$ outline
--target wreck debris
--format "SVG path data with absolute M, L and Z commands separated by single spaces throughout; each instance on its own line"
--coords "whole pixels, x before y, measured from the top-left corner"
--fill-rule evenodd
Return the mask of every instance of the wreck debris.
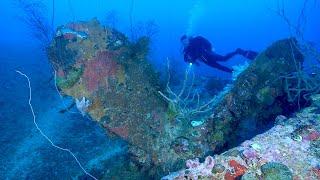
M 251 137 L 245 137 L 239 132 L 257 131 L 267 124 L 272 122 L 277 115 L 289 113 L 287 110 L 289 104 L 286 100 L 286 94 L 283 82 L 279 77 L 283 74 L 287 74 L 295 71 L 292 54 L 293 54 L 297 62 L 303 62 L 303 57 L 298 49 L 291 50 L 291 43 L 296 41 L 290 39 L 286 39 L 274 43 L 257 57 L 250 65 L 247 69 L 242 72 L 238 77 L 230 91 L 225 95 L 223 100 L 218 104 L 214 111 L 213 116 L 208 124 L 208 128 L 212 128 L 212 135 L 207 139 L 211 142 L 211 146 L 214 151 L 219 152 L 223 147 L 227 146 L 232 147 L 235 143 Z M 242 129 L 250 126 L 250 129 Z M 247 127 L 246 123 L 251 125 Z

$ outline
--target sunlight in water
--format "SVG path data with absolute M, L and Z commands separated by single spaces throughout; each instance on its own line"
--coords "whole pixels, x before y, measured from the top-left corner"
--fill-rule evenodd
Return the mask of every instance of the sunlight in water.
M 194 27 L 196 23 L 203 15 L 205 11 L 204 2 L 203 0 L 199 0 L 198 2 L 197 0 L 189 12 L 189 19 L 187 28 L 186 33 L 187 35 L 191 35 L 194 34 Z

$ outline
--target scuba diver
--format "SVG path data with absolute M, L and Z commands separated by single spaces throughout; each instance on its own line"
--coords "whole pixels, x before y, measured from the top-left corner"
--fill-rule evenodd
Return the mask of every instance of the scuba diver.
M 255 59 L 258 54 L 258 53 L 253 51 L 249 51 L 238 48 L 233 52 L 227 54 L 223 56 L 216 53 L 212 51 L 212 47 L 210 42 L 206 39 L 200 36 L 194 37 L 190 37 L 186 35 L 183 35 L 180 40 L 183 45 L 184 49 L 183 50 L 184 57 L 184 61 L 190 63 L 190 65 L 194 64 L 199 65 L 198 61 L 196 60 L 200 60 L 209 66 L 213 67 L 226 72 L 232 73 L 233 69 L 219 64 L 218 62 L 228 61 L 230 59 L 234 56 L 237 55 L 241 55 L 246 58 L 251 60 Z

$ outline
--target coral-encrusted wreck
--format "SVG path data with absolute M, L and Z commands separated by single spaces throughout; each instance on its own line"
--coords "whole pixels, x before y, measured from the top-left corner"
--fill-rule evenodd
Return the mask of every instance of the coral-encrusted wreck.
M 275 43 L 258 57 L 247 70 L 240 74 L 233 87 L 218 105 L 212 117 L 201 125 L 194 127 L 189 122 L 177 121 L 172 116 L 168 105 L 158 91 L 164 92 L 159 82 L 158 76 L 148 62 L 147 58 L 149 41 L 148 37 L 143 37 L 135 42 L 130 42 L 125 35 L 113 29 L 101 26 L 96 19 L 91 21 L 70 23 L 57 29 L 56 36 L 48 49 L 48 56 L 57 73 L 56 84 L 63 94 L 71 96 L 76 100 L 78 108 L 82 114 L 87 114 L 105 128 L 108 133 L 117 135 L 129 143 L 129 150 L 133 164 L 137 164 L 142 173 L 145 169 L 153 177 L 160 177 L 171 172 L 183 168 L 185 160 L 203 157 L 210 152 L 219 150 L 229 142 L 235 141 L 238 137 L 239 132 L 243 131 L 241 123 L 254 122 L 259 125 L 284 112 L 283 99 L 285 94 L 280 76 L 294 71 L 293 55 L 298 62 L 304 59 L 296 48 L 289 47 L 293 40 L 285 40 Z M 208 172 L 208 168 L 214 165 L 214 160 L 209 158 L 204 165 L 199 165 L 203 172 Z M 235 162 L 230 162 L 230 166 L 239 167 L 238 173 L 242 174 L 242 166 Z M 235 175 L 230 173 L 230 177 Z
M 304 58 L 298 49 L 296 40 L 292 39 L 286 39 L 274 43 L 258 56 L 250 65 L 246 70 L 239 75 L 234 83 L 233 88 L 227 93 L 222 101 L 215 108 L 213 117 L 209 121 L 208 128 L 213 128 L 208 139 L 211 145 L 212 150 L 217 151 L 224 147 L 231 147 L 240 141 L 251 137 L 246 136 L 256 130 L 262 129 L 275 118 L 278 114 L 286 114 L 292 112 L 287 97 L 282 77 L 296 71 L 298 66 L 303 62 Z
M 106 129 L 108 133 L 117 135 L 127 141 L 130 145 L 129 149 L 133 162 L 139 164 L 142 169 L 147 170 L 153 175 L 166 173 L 173 169 L 182 168 L 183 164 L 178 162 L 183 162 L 188 159 L 203 155 L 208 149 L 205 145 L 204 138 L 199 136 L 195 137 L 187 138 L 192 133 L 191 126 L 180 124 L 178 125 L 170 119 L 167 104 L 158 92 L 160 88 L 158 76 L 147 61 L 148 45 L 148 38 L 144 37 L 140 38 L 137 42 L 131 42 L 121 33 L 115 30 L 101 26 L 97 20 L 93 20 L 88 22 L 82 22 L 70 23 L 64 26 L 58 28 L 56 36 L 48 49 L 49 58 L 54 67 L 57 72 L 57 85 L 63 94 L 71 96 L 78 101 L 82 99 L 85 103 L 77 103 L 77 107 L 83 104 L 89 104 L 89 107 L 82 107 L 78 108 L 83 114 L 83 110 Z M 193 138 L 197 138 L 197 141 L 188 141 Z M 172 167 L 176 164 L 178 164 L 177 168 Z

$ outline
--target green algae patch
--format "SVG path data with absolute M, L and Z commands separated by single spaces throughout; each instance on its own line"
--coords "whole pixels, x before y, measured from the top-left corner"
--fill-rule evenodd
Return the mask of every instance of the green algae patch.
M 291 172 L 288 167 L 280 163 L 270 162 L 272 163 L 268 163 L 262 166 L 261 169 L 263 175 L 263 179 L 268 180 L 273 180 L 277 179 L 286 180 L 292 180 L 293 178 L 293 176 Z
M 67 89 L 71 87 L 77 82 L 78 82 L 80 78 L 83 73 L 83 68 L 72 68 L 65 77 L 57 77 L 57 83 L 58 87 L 63 89 Z
M 272 95 L 272 89 L 268 87 L 263 87 L 265 88 L 260 89 L 257 94 L 257 98 L 260 103 L 265 105 L 269 105 L 273 104 L 274 100 L 275 100 L 273 96 Z

